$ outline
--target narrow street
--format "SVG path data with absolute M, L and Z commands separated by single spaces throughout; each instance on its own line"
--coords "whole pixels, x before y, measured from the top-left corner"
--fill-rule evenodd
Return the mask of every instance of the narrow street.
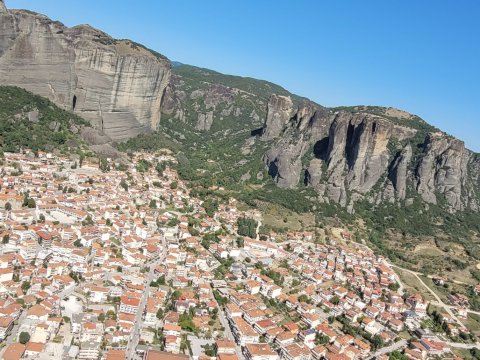
M 459 343 L 447 342 L 447 345 L 451 347 L 456 348 L 467 349 L 480 348 L 480 344 L 479 342 L 471 344 Z
M 400 349 L 402 349 L 409 343 L 405 340 L 401 340 L 389 346 L 385 347 L 384 347 L 374 353 L 369 359 L 374 359 L 379 356 L 385 354 L 387 354 Z
M 150 289 L 150 283 L 154 280 L 155 276 L 155 269 L 159 264 L 163 262 L 166 256 L 166 246 L 165 241 L 166 240 L 162 239 L 162 255 L 157 259 L 155 261 L 144 264 L 149 267 L 149 271 L 148 276 L 145 283 L 145 291 L 144 291 L 137 311 L 135 320 L 135 324 L 126 347 L 126 359 L 133 360 L 136 348 L 138 345 L 140 338 L 140 332 L 142 328 L 143 322 L 143 316 L 148 298 Z
M 225 330 L 224 334 L 226 338 L 235 342 L 236 346 L 236 353 L 238 357 L 240 360 L 244 360 L 244 357 L 240 346 L 236 344 L 236 342 L 230 327 L 230 325 L 226 317 L 224 310 L 221 308 L 219 308 L 218 316 L 221 323 Z

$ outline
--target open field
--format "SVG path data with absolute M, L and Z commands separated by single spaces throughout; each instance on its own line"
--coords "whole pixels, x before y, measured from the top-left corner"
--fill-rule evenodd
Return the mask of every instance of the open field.
M 396 272 L 405 286 L 405 291 L 409 293 L 420 293 L 426 299 L 430 301 L 435 300 L 433 296 L 421 283 L 414 275 L 406 271 L 395 268 Z
M 263 215 L 263 225 L 264 225 L 275 230 L 293 231 L 308 230 L 313 230 L 315 223 L 315 219 L 313 213 L 306 213 L 300 214 L 289 210 L 277 204 L 262 202 L 259 207 Z
M 468 360 L 475 359 L 471 356 L 470 351 L 471 350 L 466 349 L 454 348 L 453 350 L 454 354 L 460 357 L 461 359 Z
M 468 319 L 464 320 L 465 325 L 477 336 L 480 336 L 480 315 L 473 314 L 469 313 L 467 318 Z

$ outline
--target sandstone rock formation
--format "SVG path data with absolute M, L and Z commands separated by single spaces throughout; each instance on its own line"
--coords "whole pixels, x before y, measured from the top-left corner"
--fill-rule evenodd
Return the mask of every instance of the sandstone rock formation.
M 114 40 L 106 34 L 87 25 L 83 25 L 69 28 L 42 15 L 23 10 L 6 10 L 2 1 L 0 8 L 0 85 L 16 85 L 48 98 L 60 107 L 74 112 L 88 120 L 97 128 L 103 131 L 114 140 L 122 140 L 157 127 L 160 117 L 161 98 L 170 76 L 170 64 L 167 59 L 127 40 Z
M 268 104 L 267 115 L 264 130 L 262 136 L 263 140 L 270 140 L 280 135 L 286 124 L 293 114 L 293 103 L 290 97 L 274 95 L 270 99 Z
M 439 132 L 434 134 L 429 134 L 425 140 L 424 151 L 424 155 L 421 159 L 416 173 L 417 183 L 417 190 L 424 200 L 431 203 L 437 203 L 436 193 L 443 194 L 446 200 L 454 209 L 461 210 L 465 209 L 465 202 L 462 195 L 462 191 L 465 186 L 467 178 L 467 164 L 469 156 L 462 141 L 444 136 Z
M 395 123 L 392 119 L 392 114 L 399 113 L 385 110 L 386 117 L 378 114 L 379 110 L 357 109 L 353 111 L 339 111 L 329 110 L 312 103 L 304 102 L 296 108 L 284 97 L 272 96 L 268 106 L 262 138 L 272 143 L 264 157 L 264 161 L 271 176 L 280 187 L 293 188 L 304 185 L 311 186 L 316 190 L 321 201 L 333 201 L 354 211 L 355 202 L 365 199 L 374 203 L 383 201 L 400 203 L 406 200 L 409 189 L 416 193 L 427 203 L 437 204 L 437 196 L 441 196 L 451 211 L 478 210 L 478 196 L 474 190 L 479 188 L 480 161 L 476 155 L 465 149 L 463 143 L 440 132 L 427 133 L 423 144 L 410 143 L 419 130 L 413 126 Z M 414 160 L 414 146 L 417 154 Z M 402 119 L 406 113 L 402 112 Z

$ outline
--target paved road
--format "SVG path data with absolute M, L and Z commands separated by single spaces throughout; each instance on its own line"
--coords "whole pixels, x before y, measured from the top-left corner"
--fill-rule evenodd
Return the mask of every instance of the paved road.
M 149 266 L 149 272 L 145 283 L 145 287 L 136 316 L 134 328 L 133 328 L 126 347 L 126 359 L 130 360 L 134 359 L 135 351 L 140 339 L 140 332 L 142 328 L 143 322 L 143 314 L 145 310 L 146 305 L 149 294 L 150 288 L 149 284 L 154 280 L 156 276 L 154 271 L 157 266 L 165 260 L 166 254 L 166 246 L 165 241 L 162 237 L 162 255 L 157 259 L 153 261 L 148 262 L 144 265 Z
M 457 343 L 447 342 L 447 345 L 454 348 L 470 349 L 475 348 L 479 348 L 480 350 L 480 343 L 467 344 L 463 343 Z
M 423 281 L 417 272 L 402 268 L 398 266 L 391 264 L 391 267 L 400 269 L 400 270 L 408 272 L 416 277 L 419 282 L 429 291 L 436 300 L 439 306 L 443 307 L 446 311 L 460 326 L 464 327 L 464 325 L 456 316 L 451 309 L 451 307 L 443 302 L 437 294 Z
M 479 311 L 475 311 L 470 309 L 466 309 L 467 312 L 470 313 L 475 314 L 480 316 L 480 312 Z M 451 305 L 445 304 L 445 306 L 450 308 L 451 309 L 455 309 L 458 307 Z M 439 305 L 435 302 L 431 302 L 435 305 Z
M 259 240 L 260 238 L 259 231 L 262 224 L 261 220 L 259 218 L 257 221 L 256 236 L 256 240 Z
M 236 342 L 230 327 L 230 325 L 226 317 L 224 310 L 220 307 L 219 310 L 218 314 L 220 322 L 225 329 L 224 334 L 225 338 L 226 338 L 235 342 L 236 346 L 236 353 L 238 357 L 240 360 L 244 360 L 243 352 L 242 352 L 241 348 Z
M 384 354 L 387 354 L 397 350 L 402 349 L 407 346 L 408 342 L 405 340 L 401 340 L 389 346 L 382 348 L 374 353 L 369 359 L 373 359 Z
M 19 334 L 18 331 L 20 327 L 25 319 L 27 315 L 27 310 L 23 309 L 21 314 L 16 323 L 12 329 L 9 336 L 7 337 L 6 342 L 7 344 L 11 344 L 15 342 L 17 342 L 13 340 L 18 340 L 17 338 Z

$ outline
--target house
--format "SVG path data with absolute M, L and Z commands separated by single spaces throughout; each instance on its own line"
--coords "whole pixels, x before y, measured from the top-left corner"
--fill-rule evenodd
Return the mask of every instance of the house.
M 6 347 L 2 357 L 1 360 L 20 360 L 22 357 L 25 351 L 26 346 L 22 344 L 18 343 L 14 343 L 7 346 Z
M 172 336 L 179 337 L 181 334 L 181 327 L 177 325 L 173 324 L 168 323 L 164 324 L 163 331 L 166 336 Z
M 278 354 L 273 350 L 269 344 L 255 344 L 249 343 L 245 345 L 243 352 L 246 360 L 279 360 Z
M 151 349 L 150 349 L 146 351 L 144 355 L 143 360 L 189 360 L 189 356 L 188 355 L 178 354 L 174 354 L 162 351 L 155 350 Z
M 282 359 L 289 360 L 309 360 L 312 358 L 312 354 L 309 348 L 305 346 L 303 346 L 297 343 L 293 343 L 289 345 L 282 349 L 281 353 L 282 355 Z
M 27 319 L 39 321 L 47 321 L 49 313 L 48 309 L 47 311 L 42 305 L 37 304 L 33 306 L 27 311 Z
M 280 347 L 284 347 L 294 342 L 296 338 L 296 335 L 288 331 L 284 331 L 276 336 L 275 340 L 275 344 Z
M 91 302 L 97 303 L 101 303 L 106 302 L 110 289 L 109 289 L 105 287 L 95 286 L 91 286 L 90 289 L 90 294 L 89 298 Z
M 14 318 L 10 316 L 6 316 L 8 317 L 1 317 L 0 320 L 0 338 L 2 341 L 7 337 L 9 333 L 12 329 L 14 325 Z
M 217 352 L 217 354 L 235 354 L 236 351 L 236 347 L 234 342 L 230 340 L 226 339 L 218 339 L 220 340 L 216 340 L 215 345 Z
M 136 297 L 128 296 L 130 295 L 126 295 L 121 297 L 121 299 L 119 311 L 122 312 L 129 314 L 136 314 L 138 310 L 138 308 L 140 304 L 140 299 Z
M 13 269 L 14 268 L 0 268 L 0 283 L 3 283 L 8 281 L 12 281 L 14 272 Z
M 240 317 L 233 317 L 232 322 L 233 327 L 232 331 L 236 341 L 239 345 L 244 346 L 248 343 L 258 343 L 260 338 L 258 333 L 243 319 Z
M 170 335 L 169 335 L 165 337 L 165 351 L 175 354 L 179 354 L 180 350 L 181 338 L 176 336 Z M 165 358 L 161 357 L 163 358 L 159 358 L 159 360 L 162 359 L 162 360 Z
M 45 344 L 36 342 L 27 342 L 24 354 L 26 357 L 30 357 L 35 358 L 42 354 L 45 348 Z

